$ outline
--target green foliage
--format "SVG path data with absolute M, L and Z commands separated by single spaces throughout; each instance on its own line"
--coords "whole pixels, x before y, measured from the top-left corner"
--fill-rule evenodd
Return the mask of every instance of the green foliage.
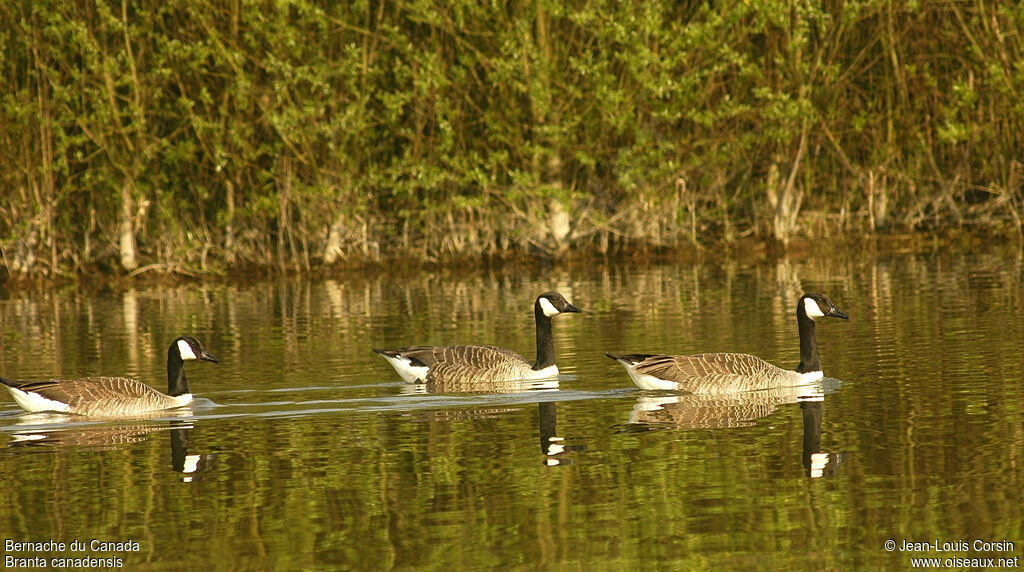
M 841 1 L 820 3 L 768 0 L 724 4 L 652 2 L 638 6 L 609 2 L 568 3 L 543 0 L 513 5 L 413 0 L 389 4 L 237 1 L 214 7 L 192 0 L 82 3 L 45 0 L 0 5 L 0 139 L 7 152 L 0 157 L 0 239 L 11 272 L 47 274 L 110 266 L 117 257 L 119 225 L 128 217 L 144 262 L 197 269 L 198 259 L 167 254 L 202 250 L 227 263 L 293 266 L 319 260 L 330 229 L 343 229 L 342 249 L 357 253 L 371 241 L 388 253 L 410 248 L 437 257 L 453 233 L 482 232 L 450 249 L 452 255 L 552 247 L 545 222 L 552 196 L 579 216 L 570 239 L 582 245 L 611 230 L 623 245 L 650 243 L 653 236 L 636 228 L 658 226 L 657 245 L 685 236 L 704 241 L 725 237 L 730 225 L 769 237 L 764 188 L 771 175 L 809 198 L 805 210 L 854 213 L 837 230 L 866 230 L 869 179 L 893 223 L 909 227 L 970 216 L 998 228 L 1022 198 L 1020 150 L 1024 134 L 1024 9 L 1014 3 Z M 971 189 L 994 189 L 988 202 L 972 197 Z M 686 209 L 691 228 L 673 226 Z M 795 233 L 816 232 L 797 221 Z

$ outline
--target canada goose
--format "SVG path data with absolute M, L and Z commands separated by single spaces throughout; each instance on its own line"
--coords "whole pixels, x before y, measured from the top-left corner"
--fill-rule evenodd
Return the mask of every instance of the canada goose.
M 562 313 L 577 313 L 581 311 L 556 292 L 546 292 L 537 298 L 534 305 L 534 312 L 536 324 L 536 362 L 532 364 L 515 351 L 493 346 L 410 346 L 392 350 L 376 349 L 372 350 L 384 357 L 407 383 L 425 383 L 442 387 L 519 380 L 531 380 L 553 378 L 558 375 L 552 338 L 552 317 Z
M 0 383 L 4 384 L 21 407 L 30 412 L 51 411 L 91 416 L 112 417 L 130 415 L 184 406 L 193 401 L 184 370 L 184 360 L 202 360 L 217 363 L 217 359 L 206 351 L 198 340 L 187 335 L 176 339 L 169 347 L 167 365 L 169 392 L 165 395 L 136 380 L 120 377 L 100 377 L 32 382 L 17 381 L 0 377 Z
M 798 385 L 821 379 L 823 375 L 815 335 L 815 319 L 824 316 L 848 319 L 847 315 L 838 309 L 830 299 L 820 293 L 807 293 L 800 298 L 796 310 L 799 333 L 801 360 L 795 371 L 785 370 L 752 355 L 731 353 L 709 353 L 685 356 L 639 354 L 617 355 L 606 353 L 608 357 L 617 361 L 624 366 L 636 385 L 642 389 L 679 390 L 697 394 L 719 394 Z

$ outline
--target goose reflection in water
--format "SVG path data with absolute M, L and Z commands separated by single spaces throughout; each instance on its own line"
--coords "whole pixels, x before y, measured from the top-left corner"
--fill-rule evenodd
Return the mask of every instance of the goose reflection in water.
M 193 424 L 184 420 L 111 425 L 71 424 L 69 416 L 54 414 L 36 414 L 23 417 L 19 423 L 19 429 L 8 443 L 8 448 L 30 447 L 41 450 L 60 451 L 75 449 L 87 449 L 104 451 L 117 450 L 148 440 L 151 433 L 166 431 L 170 433 L 171 463 L 172 469 L 181 475 L 181 482 L 191 482 L 213 466 L 217 454 L 189 454 L 190 443 Z M 174 410 L 176 415 L 192 415 L 189 409 Z M 37 424 L 37 428 L 20 428 Z M 166 417 L 167 412 L 163 412 L 162 417 Z
M 715 429 L 753 426 L 758 420 L 771 416 L 780 406 L 800 402 L 803 420 L 802 463 L 809 477 L 815 478 L 834 474 L 837 467 L 845 461 L 845 453 L 829 453 L 821 451 L 821 427 L 825 395 L 834 392 L 842 382 L 831 378 L 825 378 L 819 382 L 808 385 L 717 395 L 690 394 L 657 396 L 640 395 L 630 413 L 628 423 L 618 426 L 619 433 L 631 433 L 662 429 Z
M 557 402 L 540 402 L 539 407 L 539 420 L 541 452 L 544 456 L 544 465 L 549 467 L 574 464 L 573 453 L 587 450 L 586 445 L 567 445 L 565 438 L 557 435 Z
M 523 394 L 528 395 L 534 392 L 551 392 L 559 390 L 559 382 L 556 378 L 545 380 L 523 380 L 477 383 L 427 383 L 405 384 L 401 386 L 400 392 L 406 395 L 429 394 L 475 394 L 488 395 Z M 538 402 L 539 416 L 539 431 L 541 452 L 544 456 L 544 466 L 556 466 L 573 464 L 572 453 L 586 449 L 586 445 L 567 445 L 564 438 L 557 434 L 557 402 L 549 401 Z M 491 417 L 522 410 L 513 405 L 508 407 L 490 407 L 465 410 L 444 409 L 429 414 L 431 420 L 451 421 L 457 419 Z
M 845 452 L 833 453 L 821 451 L 821 427 L 824 404 L 824 399 L 813 400 L 801 402 L 803 422 L 803 437 L 802 458 L 803 466 L 809 477 L 816 478 L 835 475 L 839 466 L 845 462 L 847 456 Z
M 400 389 L 400 393 L 406 395 L 427 394 L 462 393 L 495 394 L 507 394 L 537 391 L 557 391 L 559 387 L 559 379 L 540 380 L 484 381 L 466 382 L 432 382 L 409 384 L 403 384 Z

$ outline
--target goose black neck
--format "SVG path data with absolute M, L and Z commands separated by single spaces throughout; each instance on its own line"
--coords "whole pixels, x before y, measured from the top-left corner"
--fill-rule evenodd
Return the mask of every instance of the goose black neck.
M 797 310 L 797 316 L 800 344 L 800 353 L 801 359 L 800 363 L 795 372 L 802 373 L 821 371 L 821 366 L 816 339 L 814 320 L 807 315 L 801 301 Z
M 535 305 L 536 337 L 536 361 L 533 367 L 534 370 L 540 370 L 555 364 L 555 354 L 552 336 L 552 321 L 551 317 L 545 315 L 539 303 Z
M 189 386 L 186 377 L 184 367 L 184 362 L 181 358 L 180 353 L 176 344 L 172 344 L 168 351 L 167 369 L 168 379 L 168 395 L 174 397 L 185 394 L 190 393 Z

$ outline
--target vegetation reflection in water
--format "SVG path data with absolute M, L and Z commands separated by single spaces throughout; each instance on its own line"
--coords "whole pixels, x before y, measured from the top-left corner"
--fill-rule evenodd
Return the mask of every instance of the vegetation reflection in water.
M 0 527 L 11 540 L 138 540 L 140 552 L 120 555 L 133 567 L 295 568 L 586 567 L 733 567 L 840 568 L 909 565 L 910 553 L 884 550 L 885 540 L 1010 540 L 1015 549 L 981 556 L 1019 557 L 1022 533 L 1024 402 L 1020 389 L 1024 319 L 1020 257 L 976 253 L 778 262 L 551 269 L 310 281 L 294 278 L 243 285 L 194 285 L 87 294 L 73 290 L 9 296 L 0 303 L 0 371 L 24 379 L 103 373 L 133 376 L 158 386 L 167 342 L 183 333 L 198 335 L 221 360 L 219 368 L 189 375 L 198 398 L 189 413 L 115 423 L 68 419 L 31 422 L 11 401 L 0 403 L 0 469 L 18 484 L 0 489 Z M 790 368 L 798 354 L 791 309 L 802 291 L 824 290 L 851 315 L 850 323 L 818 332 L 826 380 L 810 394 L 764 394 L 753 400 L 712 400 L 634 389 L 627 375 L 601 352 L 630 346 L 666 352 L 743 351 Z M 535 391 L 415 394 L 368 348 L 398 341 L 491 343 L 528 353 L 535 341 L 531 320 L 522 309 L 538 292 L 559 289 L 588 312 L 559 323 L 554 333 L 561 375 L 557 386 Z

